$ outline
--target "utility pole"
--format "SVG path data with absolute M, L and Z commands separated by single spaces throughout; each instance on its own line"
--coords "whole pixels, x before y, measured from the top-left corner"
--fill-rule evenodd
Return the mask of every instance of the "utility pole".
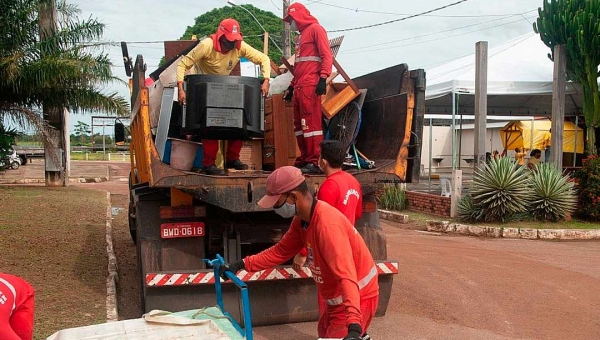
M 290 37 L 291 39 L 290 28 L 290 24 L 284 21 L 283 40 L 284 47 L 283 54 L 284 58 L 289 59 L 291 56 L 291 44 Z M 284 19 L 287 14 L 287 10 L 290 5 L 290 0 L 283 0 L 283 15 Z
M 564 126 L 565 104 L 566 73 L 567 63 L 566 50 L 564 45 L 556 45 L 554 48 L 554 60 L 553 83 L 552 111 L 551 128 L 551 139 L 550 162 L 555 165 L 558 169 L 562 169 L 563 161 L 563 138 Z
M 488 45 L 487 41 L 481 41 L 476 43 L 476 56 L 475 91 L 475 115 L 474 132 L 475 136 L 474 147 L 475 168 L 485 163 L 485 149 L 487 113 L 487 82 L 488 60 Z
M 52 129 L 49 133 L 49 141 L 44 142 L 45 162 L 45 178 L 46 186 L 66 186 L 68 182 L 65 171 L 65 143 L 64 138 L 65 118 L 66 110 L 59 108 L 49 107 L 43 102 L 43 115 L 44 119 Z M 40 40 L 44 40 L 51 35 L 57 30 L 57 9 L 55 0 L 40 2 L 38 23 L 40 28 Z

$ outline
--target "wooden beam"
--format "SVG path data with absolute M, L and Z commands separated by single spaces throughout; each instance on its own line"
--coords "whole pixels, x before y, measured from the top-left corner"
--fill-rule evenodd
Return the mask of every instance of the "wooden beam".
M 333 64 L 336 69 L 338 72 L 344 79 L 352 89 L 355 93 L 359 93 L 359 90 L 355 83 L 352 80 L 339 64 L 335 58 L 333 56 L 332 61 L 333 59 Z
M 280 62 L 287 67 L 289 72 L 294 73 L 294 67 L 290 64 L 286 58 L 282 57 L 281 56 Z
M 556 167 L 560 169 L 562 168 L 564 119 L 565 107 L 566 67 L 566 48 L 562 45 L 556 45 L 554 48 L 554 62 L 553 85 L 552 108 L 551 133 L 551 139 L 550 160 Z
M 267 55 L 268 55 L 268 48 L 269 38 L 269 34 L 268 32 L 264 32 L 263 49 L 263 53 Z
M 475 112 L 474 133 L 475 137 L 474 144 L 474 153 L 475 166 L 477 166 L 485 163 L 485 153 L 487 110 L 487 81 L 488 59 L 488 45 L 487 41 L 481 41 L 476 43 L 476 62 L 475 85 Z

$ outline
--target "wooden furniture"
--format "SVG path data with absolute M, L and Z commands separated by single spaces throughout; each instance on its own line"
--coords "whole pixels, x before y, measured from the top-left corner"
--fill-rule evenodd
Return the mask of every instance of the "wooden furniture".
M 277 94 L 265 99 L 265 137 L 263 145 L 263 169 L 268 171 L 273 170 L 282 166 L 293 165 L 296 158 L 299 154 L 293 128 L 293 108 L 292 103 L 287 103 L 283 101 L 283 95 Z

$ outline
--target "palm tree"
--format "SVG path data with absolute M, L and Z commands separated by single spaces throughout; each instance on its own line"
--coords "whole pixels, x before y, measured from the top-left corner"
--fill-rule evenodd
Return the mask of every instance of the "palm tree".
M 112 114 L 123 115 L 129 112 L 127 101 L 115 93 L 103 93 L 102 88 L 114 82 L 121 82 L 118 78 L 112 75 L 110 59 L 103 49 L 107 44 L 98 42 L 102 37 L 105 25 L 93 18 L 81 21 L 77 16 L 81 12 L 76 6 L 62 1 L 56 6 L 58 17 L 51 30 L 40 29 L 40 9 L 45 6 L 54 7 L 54 0 L 0 0 L 2 11 L 0 15 L 0 121 L 11 121 L 23 128 L 34 128 L 43 133 L 46 142 L 50 141 L 52 128 L 44 118 L 43 112 L 61 112 L 64 108 L 75 113 L 99 111 Z

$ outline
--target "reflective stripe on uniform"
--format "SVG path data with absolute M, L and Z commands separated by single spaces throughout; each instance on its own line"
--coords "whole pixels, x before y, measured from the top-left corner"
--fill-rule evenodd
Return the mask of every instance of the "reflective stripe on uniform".
M 375 276 L 376 278 L 377 272 L 377 266 L 374 266 L 367 275 L 358 281 L 359 290 L 362 289 L 368 285 Z M 334 306 L 339 305 L 343 303 L 343 298 L 341 295 L 336 297 L 325 301 L 327 305 Z
M 307 138 L 315 136 L 323 135 L 323 131 L 321 130 L 317 131 L 309 132 L 303 134 L 304 138 Z
M 295 131 L 295 136 L 302 136 L 303 134 L 303 132 L 301 131 Z
M 0 283 L 2 283 L 7 286 L 10 291 L 12 292 L 13 298 L 13 304 L 11 312 L 11 315 L 14 310 L 15 310 L 16 306 L 16 298 L 17 298 L 16 294 L 16 290 L 12 284 L 11 284 L 7 281 L 1 278 L 0 279 Z
M 295 62 L 299 62 L 312 61 L 321 62 L 322 60 L 320 57 L 316 56 L 301 56 L 303 57 L 299 57 L 295 58 Z
M 375 265 L 371 270 L 365 277 L 358 281 L 359 290 L 360 289 L 361 289 L 368 285 L 373 278 L 377 275 L 377 268 Z

